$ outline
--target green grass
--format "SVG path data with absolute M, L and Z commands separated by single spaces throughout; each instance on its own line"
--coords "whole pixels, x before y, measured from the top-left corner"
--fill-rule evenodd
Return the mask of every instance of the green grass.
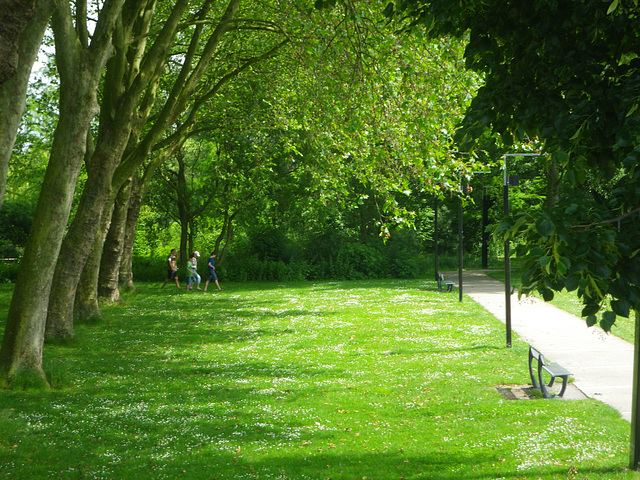
M 581 317 L 581 313 L 583 306 L 575 291 L 571 292 L 561 291 L 563 292 L 555 292 L 554 299 L 549 303 L 563 310 L 576 316 Z M 634 320 L 621 317 L 617 317 L 615 322 L 611 329 L 611 333 L 631 343 L 635 343 Z M 491 277 L 504 282 L 505 276 L 504 271 L 492 271 L 486 273 Z M 519 288 L 520 284 L 518 277 L 514 274 L 511 283 L 514 287 Z M 542 298 L 540 295 L 534 293 L 535 297 Z
M 615 410 L 597 401 L 505 400 L 494 387 L 528 383 L 526 344 L 515 338 L 513 349 L 503 348 L 504 326 L 473 301 L 457 302 L 457 295 L 437 293 L 435 282 L 416 280 L 225 285 L 226 291 L 206 294 L 143 284 L 120 305 L 104 308 L 104 322 L 77 326 L 74 345 L 47 345 L 44 365 L 57 376 L 58 388 L 52 391 L 0 391 L 0 479 L 138 479 L 443 479 L 638 479 L 638 473 L 627 471 L 629 426 Z M 0 286 L 0 313 L 6 317 L 9 289 Z

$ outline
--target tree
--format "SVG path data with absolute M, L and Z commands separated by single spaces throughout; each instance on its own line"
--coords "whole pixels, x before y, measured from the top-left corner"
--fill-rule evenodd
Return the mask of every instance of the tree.
M 96 91 L 106 62 L 111 50 L 111 35 L 122 6 L 122 0 L 106 0 L 98 14 L 98 18 L 91 41 L 88 35 L 88 27 L 84 21 L 74 24 L 71 6 L 63 2 L 57 5 L 52 18 L 52 27 L 56 40 L 57 64 L 61 82 L 60 115 L 51 150 L 49 162 L 35 214 L 34 224 L 29 237 L 17 282 L 12 298 L 0 355 L 0 373 L 10 379 L 24 370 L 32 371 L 46 384 L 46 378 L 42 369 L 42 354 L 47 307 L 55 266 L 68 219 L 79 170 L 86 151 L 87 135 L 97 104 Z
M 0 208 L 3 203 L 9 164 L 19 126 L 26 104 L 25 100 L 30 73 L 37 56 L 47 24 L 53 10 L 54 2 L 50 0 L 14 0 L 0 3 L 0 113 L 0 183 Z
M 55 282 L 56 288 L 66 290 L 53 296 L 49 314 L 50 332 L 62 336 L 73 336 L 73 296 L 76 288 L 89 291 L 81 297 L 92 302 L 82 310 L 97 315 L 99 310 L 94 292 L 97 288 L 97 272 L 84 275 L 89 281 L 79 284 L 79 272 L 85 264 L 96 269 L 100 259 L 86 263 L 92 242 L 104 238 L 106 231 L 96 237 L 95 219 L 103 212 L 110 212 L 117 192 L 155 150 L 158 158 L 166 158 L 188 138 L 197 121 L 199 110 L 227 83 L 255 63 L 274 54 L 288 42 L 285 36 L 269 22 L 235 19 L 242 1 L 232 0 L 217 10 L 213 1 L 204 0 L 195 14 L 186 7 L 194 7 L 187 0 L 176 3 L 168 12 L 162 28 L 148 49 L 144 49 L 151 24 L 155 2 L 150 3 L 145 15 L 124 17 L 116 44 L 121 47 L 109 64 L 105 86 L 108 92 L 101 116 L 101 126 L 89 167 L 95 166 L 97 174 L 87 177 L 95 182 L 87 192 L 97 200 L 84 196 L 65 242 L 64 252 L 75 252 L 74 265 L 59 264 L 56 272 L 57 278 L 65 278 L 65 282 Z M 233 33 L 244 33 L 244 28 L 234 28 L 237 22 L 253 34 L 270 37 L 270 42 L 256 42 L 257 51 L 246 57 L 247 51 L 240 51 L 240 57 L 232 55 L 228 58 L 219 54 L 227 48 L 233 53 L 232 45 L 242 41 L 245 36 L 226 38 Z M 135 38 L 142 42 L 130 55 L 129 38 Z M 174 55 L 181 59 L 181 63 L 173 64 Z M 95 254 L 100 256 L 100 249 L 92 248 Z M 102 222 L 106 229 L 110 222 Z M 190 30 L 186 35 L 182 28 Z M 259 23 L 250 29 L 253 22 Z
M 468 33 L 469 39 L 465 54 L 467 66 L 485 75 L 485 83 L 473 101 L 458 136 L 459 144 L 472 149 L 476 139 L 488 131 L 496 133 L 507 148 L 517 140 L 538 139 L 543 143 L 544 169 L 548 179 L 546 201 L 537 208 L 505 221 L 497 230 L 506 238 L 517 238 L 522 242 L 517 251 L 523 262 L 523 292 L 539 290 L 547 301 L 562 288 L 576 292 L 584 304 L 583 314 L 590 326 L 596 323 L 600 312 L 599 323 L 606 331 L 612 327 L 617 316 L 626 317 L 640 310 L 640 258 L 637 246 L 640 242 L 640 169 L 639 105 L 640 59 L 637 46 L 640 40 L 640 9 L 637 2 L 615 0 L 609 4 L 598 0 L 545 2 L 536 0 L 516 5 L 507 1 L 426 1 L 403 0 L 388 5 L 386 15 L 407 15 L 410 26 L 425 26 L 431 35 Z M 640 466 L 640 410 L 635 381 L 631 467 Z M 636 380 L 639 376 L 640 346 L 636 345 Z
M 14 0 L 3 2 L 0 6 L 0 24 L 2 27 L 0 30 L 0 86 L 17 73 L 18 68 L 20 51 L 18 41 L 24 28 L 28 24 L 35 14 L 36 4 L 36 0 Z
M 637 222 L 633 216 L 639 205 L 635 182 L 640 144 L 635 134 L 639 121 L 637 86 L 640 81 L 640 62 L 636 48 L 639 37 L 638 7 L 627 2 L 610 11 L 601 1 L 561 2 L 551 5 L 540 0 L 515 7 L 506 2 L 428 2 L 420 4 L 408 1 L 398 3 L 396 8 L 407 11 L 415 23 L 431 25 L 431 35 L 470 33 L 465 55 L 467 66 L 485 75 L 485 85 L 479 88 L 457 137 L 463 146 L 472 149 L 474 140 L 488 130 L 498 134 L 504 145 L 528 138 L 539 138 L 544 146 L 546 172 L 556 171 L 561 181 L 555 195 L 547 195 L 558 199 L 519 223 L 507 233 L 512 236 L 528 233 L 541 239 L 542 245 L 528 244 L 519 250 L 527 265 L 524 281 L 525 291 L 540 290 L 547 299 L 552 297 L 552 291 L 567 287 L 571 290 L 577 289 L 586 306 L 584 313 L 591 325 L 601 305 L 611 295 L 613 313 L 605 313 L 600 324 L 608 331 L 617 315 L 626 316 L 640 307 L 640 287 L 635 274 L 637 258 L 631 245 L 637 244 Z M 573 193 L 579 188 L 596 186 L 608 182 L 612 188 L 602 197 L 579 199 Z M 583 246 L 578 256 L 574 253 L 578 244 Z M 549 261 L 538 261 L 542 255 Z

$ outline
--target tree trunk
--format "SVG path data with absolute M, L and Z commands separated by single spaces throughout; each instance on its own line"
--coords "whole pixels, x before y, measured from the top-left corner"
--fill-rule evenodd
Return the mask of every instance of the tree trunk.
M 239 212 L 237 211 L 230 215 L 228 207 L 224 214 L 223 226 L 220 233 L 216 239 L 214 251 L 217 256 L 217 265 L 222 266 L 229 246 L 233 237 L 233 222 L 235 217 Z M 220 246 L 223 241 L 225 242 L 222 252 L 219 252 Z
M 0 356 L 0 370 L 4 370 L 10 378 L 22 369 L 34 370 L 44 381 L 45 377 L 42 368 L 42 353 L 48 304 L 55 267 L 68 219 L 78 176 L 86 146 L 86 135 L 94 113 L 96 84 L 89 78 L 78 78 L 77 82 L 61 90 L 60 117 L 54 137 L 50 158 L 38 203 L 33 225 L 21 264 L 18 279 L 11 303 Z
M 109 229 L 105 239 L 101 260 L 98 281 L 98 294 L 99 298 L 113 303 L 120 300 L 119 283 L 119 272 L 122 258 L 128 207 L 131 194 L 132 182 L 128 182 L 119 190 L 115 203 Z
M 77 286 L 76 294 L 73 311 L 73 317 L 82 321 L 101 319 L 101 314 L 98 299 L 98 278 L 106 233 L 110 227 L 113 204 L 109 202 L 105 209 L 88 258 L 85 264 Z
M 89 127 L 97 111 L 97 90 L 111 47 L 111 38 L 116 19 L 120 16 L 123 0 L 106 0 L 103 4 L 92 38 L 89 53 L 88 36 L 83 26 L 84 19 L 74 24 L 70 7 L 63 2 L 59 3 L 52 17 L 52 27 L 56 40 L 56 60 L 60 77 L 60 115 L 54 136 L 48 165 L 39 198 L 33 225 L 25 250 L 18 279 L 11 302 L 0 355 L 0 370 L 10 379 L 23 369 L 35 372 L 46 384 L 46 378 L 42 369 L 42 355 L 48 304 L 55 268 L 68 219 L 79 172 L 86 150 Z
M 0 5 L 0 52 L 0 86 L 11 78 L 18 72 L 22 54 L 21 49 L 21 35 L 36 13 L 36 0 L 4 0 Z M 38 7 L 42 7 L 41 3 Z
M 3 80 L 0 73 L 0 134 L 0 208 L 3 203 L 9 164 L 15 142 L 20 121 L 24 113 L 26 105 L 26 95 L 30 74 L 41 44 L 43 36 L 53 9 L 53 2 L 49 0 L 38 0 L 35 9 L 35 14 L 20 35 L 14 38 L 18 38 L 16 53 L 17 60 L 15 74 L 10 76 Z M 4 44 L 3 34 L 0 33 L 0 50 L 9 44 Z M 0 25 L 5 26 L 4 16 L 0 13 Z M 33 6 L 35 2 L 31 0 L 25 3 Z M 4 15 L 10 15 L 7 10 Z M 0 71 L 4 70 L 0 65 Z M 0 28 L 0 32 L 5 29 Z M 11 9 L 10 5 L 6 6 Z
M 560 176 L 559 168 L 557 164 L 553 163 L 548 163 L 547 166 L 546 176 L 547 180 L 547 193 L 545 202 L 545 206 L 547 210 L 551 211 L 557 204 L 559 200 Z
M 142 198 L 141 179 L 137 175 L 133 177 L 133 183 L 130 195 L 129 206 L 126 219 L 122 260 L 119 275 L 119 286 L 121 290 L 129 291 L 135 290 L 135 286 L 132 267 L 134 243 L 136 230 L 142 204 Z
M 103 102 L 100 114 L 100 127 L 95 149 L 86 161 L 87 179 L 76 214 L 62 245 L 61 260 L 57 265 L 47 322 L 47 336 L 53 338 L 64 338 L 73 336 L 74 307 L 81 309 L 74 315 L 80 318 L 100 318 L 97 297 L 97 276 L 104 237 L 100 226 L 109 221 L 116 191 L 111 190 L 113 175 L 122 158 L 133 128 L 133 113 L 136 105 L 121 101 L 124 89 L 123 78 L 127 73 L 125 57 L 132 24 L 123 25 L 121 20 L 114 36 L 114 42 L 117 46 L 116 53 L 108 62 L 104 81 Z M 141 2 L 131 2 L 128 6 L 132 11 L 145 5 Z M 87 267 L 89 257 L 93 263 Z
M 49 305 L 47 323 L 47 338 L 68 338 L 73 337 L 73 322 L 75 297 L 85 265 L 93 247 L 101 222 L 101 214 L 109 208 L 104 206 L 109 203 L 110 184 L 105 184 L 104 178 L 113 173 L 118 158 L 105 158 L 98 162 L 92 162 L 97 168 L 87 170 L 89 174 L 80 201 L 77 212 L 65 237 L 61 248 L 60 257 L 56 267 Z

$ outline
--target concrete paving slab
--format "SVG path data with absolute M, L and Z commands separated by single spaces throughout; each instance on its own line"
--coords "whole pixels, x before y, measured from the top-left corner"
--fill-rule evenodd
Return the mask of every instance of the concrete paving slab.
M 573 386 L 589 397 L 599 400 L 617 409 L 625 420 L 631 421 L 632 388 L 633 373 L 634 345 L 603 331 L 598 327 L 587 327 L 584 320 L 561 310 L 539 299 L 528 297 L 518 301 L 517 292 L 510 294 L 512 330 L 523 340 L 541 351 L 548 360 L 557 362 L 572 372 L 574 380 Z M 462 281 L 463 293 L 481 305 L 502 322 L 506 323 L 506 295 L 504 283 L 491 278 L 482 271 L 464 271 Z M 442 272 L 448 280 L 454 281 L 456 288 L 459 288 L 458 272 Z

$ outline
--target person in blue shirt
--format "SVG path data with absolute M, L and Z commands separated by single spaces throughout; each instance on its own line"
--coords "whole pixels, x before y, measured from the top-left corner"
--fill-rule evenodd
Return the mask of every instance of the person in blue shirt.
M 219 284 L 218 278 L 216 274 L 215 267 L 215 259 L 216 255 L 215 252 L 212 252 L 208 260 L 207 264 L 208 272 L 208 276 L 205 284 L 204 291 L 207 291 L 207 288 L 210 281 L 214 281 L 219 291 L 223 290 L 222 289 Z

